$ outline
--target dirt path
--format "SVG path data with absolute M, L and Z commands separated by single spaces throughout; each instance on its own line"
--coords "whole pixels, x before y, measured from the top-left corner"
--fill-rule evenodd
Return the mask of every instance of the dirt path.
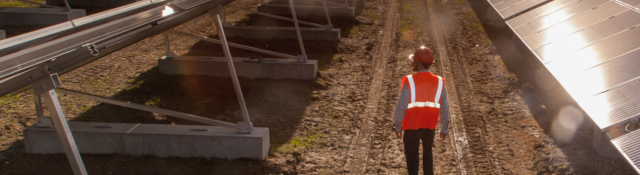
M 432 26 L 431 30 L 437 46 L 435 49 L 438 54 L 439 67 L 444 77 L 447 81 L 446 86 L 448 94 L 450 109 L 450 139 L 453 139 L 450 145 L 455 152 L 455 158 L 461 174 L 474 174 L 473 169 L 467 169 L 468 162 L 464 158 L 465 156 L 470 157 L 473 155 L 468 152 L 468 144 L 464 125 L 461 120 L 461 110 L 459 105 L 458 91 L 455 85 L 456 81 L 452 73 L 452 68 L 443 36 L 443 27 L 435 9 L 434 0 L 428 0 L 428 13 L 430 17 L 431 26 Z
M 379 115 L 378 110 L 382 107 L 378 105 L 381 98 L 382 86 L 385 77 L 387 62 L 391 56 L 391 52 L 396 48 L 391 46 L 391 44 L 395 43 L 395 31 L 396 22 L 399 17 L 398 11 L 398 4 L 397 0 L 390 0 L 388 6 L 389 10 L 386 14 L 386 18 L 384 27 L 382 40 L 379 43 L 375 48 L 376 52 L 373 55 L 374 66 L 373 69 L 375 71 L 368 95 L 365 112 L 361 117 L 363 121 L 360 123 L 360 127 L 350 146 L 349 146 L 347 162 L 345 165 L 345 171 L 354 174 L 362 174 L 367 168 L 369 149 L 371 145 L 372 135 L 375 131 L 376 121 L 382 121 L 383 115 Z M 385 131 L 383 134 L 387 134 Z

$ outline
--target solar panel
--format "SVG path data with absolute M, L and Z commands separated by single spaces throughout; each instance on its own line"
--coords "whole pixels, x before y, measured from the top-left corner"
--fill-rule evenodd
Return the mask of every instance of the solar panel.
M 640 172 L 640 150 L 640 138 L 640 130 L 637 130 L 633 132 L 625 135 L 624 135 L 613 140 L 612 141 L 612 142 L 615 146 L 624 156 L 631 164 L 634 169 L 638 172 Z
M 585 99 L 576 100 L 578 103 L 594 122 L 601 130 L 605 131 L 613 126 L 626 123 L 631 119 L 640 115 L 640 95 L 640 79 L 636 79 L 632 81 L 607 91 Z
M 621 2 L 627 4 L 631 6 L 640 6 L 640 0 L 618 0 L 616 1 Z
M 621 6 L 606 0 L 594 0 L 584 1 L 584 0 L 579 2 L 557 11 L 536 19 L 530 22 L 526 25 L 521 26 L 513 29 L 521 37 L 525 37 L 535 33 L 543 29 L 548 28 L 571 18 L 576 15 L 578 15 L 587 11 L 594 10 L 594 6 L 595 7 L 607 5 Z
M 544 63 L 548 63 L 559 58 L 567 57 L 567 54 L 573 54 L 572 52 L 593 44 L 618 33 L 640 24 L 640 14 L 634 11 L 630 11 L 614 16 L 611 15 L 621 11 L 598 11 L 603 13 L 587 13 L 541 32 L 531 37 L 525 38 L 525 42 L 529 45 Z
M 512 28 L 516 28 L 525 24 L 539 17 L 543 16 L 561 9 L 567 6 L 568 5 L 579 2 L 581 0 L 556 0 L 545 4 L 539 7 L 529 11 L 528 12 L 515 17 L 507 21 L 507 24 L 511 26 Z
M 539 4 L 544 3 L 549 1 L 551 0 L 525 0 L 507 7 L 508 8 L 503 9 L 500 13 L 503 18 L 507 18 L 518 13 L 526 10 Z
M 615 126 L 621 126 L 640 116 L 640 0 L 555 0 L 542 5 L 535 6 L 524 13 L 507 20 L 508 25 L 537 57 L 603 132 Z M 640 174 L 640 130 L 629 134 L 610 136 L 615 138 L 613 142 Z M 502 16 L 513 13 L 508 9 L 521 5 L 531 4 L 541 1 L 536 0 L 527 2 L 515 1 L 503 1 L 499 3 L 492 3 Z
M 489 4 L 490 3 L 494 6 L 505 1 L 506 0 L 489 0 Z
M 638 69 L 638 65 L 640 65 L 640 47 L 635 50 L 627 53 L 602 64 L 583 71 L 579 71 L 571 72 L 563 76 L 556 76 L 556 79 L 561 82 L 565 82 L 569 87 L 566 89 L 579 89 L 585 92 L 583 93 L 593 95 L 615 87 L 633 79 L 640 77 L 640 69 Z
M 564 72 L 571 72 L 583 70 L 599 64 L 626 53 L 640 47 L 640 28 L 636 28 L 632 29 L 629 29 L 618 34 L 610 36 L 602 37 L 604 40 L 598 42 L 583 48 L 574 52 L 567 52 L 560 54 L 557 59 L 545 65 L 549 71 L 555 75 L 558 74 L 564 74 Z M 595 40 L 594 38 L 600 38 L 600 36 L 590 36 L 591 38 L 587 37 L 584 39 L 588 41 Z M 566 66 L 572 66 L 569 68 Z

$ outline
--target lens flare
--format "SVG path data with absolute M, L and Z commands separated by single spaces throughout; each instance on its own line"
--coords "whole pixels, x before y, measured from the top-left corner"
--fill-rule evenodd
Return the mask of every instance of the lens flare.
M 584 116 L 580 110 L 573 106 L 565 106 L 560 109 L 557 115 L 552 124 L 551 129 L 551 133 L 554 139 L 559 143 L 570 143 L 575 135 L 578 129 L 582 124 L 584 120 Z
M 408 58 L 412 60 L 413 60 L 413 56 L 415 56 L 413 54 L 408 57 Z

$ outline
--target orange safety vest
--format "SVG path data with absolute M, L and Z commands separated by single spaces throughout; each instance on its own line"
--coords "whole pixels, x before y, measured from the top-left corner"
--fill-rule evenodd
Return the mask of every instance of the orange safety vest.
M 403 123 L 402 130 L 415 130 L 423 128 L 435 129 L 438 120 L 440 104 L 440 100 L 444 85 L 444 79 L 429 72 L 421 72 L 403 77 L 401 87 L 407 85 L 410 91 L 411 98 L 410 99 L 405 116 L 402 122 Z

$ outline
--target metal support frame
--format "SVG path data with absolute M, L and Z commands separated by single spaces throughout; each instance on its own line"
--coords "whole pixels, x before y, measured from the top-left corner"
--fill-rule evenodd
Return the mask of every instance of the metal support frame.
M 297 56 L 290 55 L 282 53 L 267 50 L 253 47 L 234 43 L 228 42 L 227 43 L 228 46 L 243 49 L 274 56 L 283 58 L 299 60 L 303 58 L 302 57 L 301 55 Z M 204 41 L 220 44 L 222 44 L 221 40 L 209 38 L 181 32 L 173 31 L 172 30 L 171 34 L 175 34 L 178 35 L 192 38 L 197 39 Z
M 243 95 L 235 69 L 232 57 L 229 48 L 229 44 L 226 39 L 223 26 L 220 18 L 220 14 L 222 10 L 221 6 L 219 6 L 212 11 L 215 13 L 214 19 L 215 19 L 217 30 L 218 28 L 218 34 L 221 41 L 220 44 L 222 45 L 223 51 L 227 60 L 228 67 L 237 97 L 241 110 L 243 116 L 244 122 L 238 122 L 238 128 L 237 133 L 251 133 L 253 130 L 253 126 L 248 113 L 244 99 Z
M 63 147 L 74 174 L 79 175 L 86 175 L 87 172 L 74 139 L 69 127 L 65 116 L 62 110 L 60 103 L 54 90 L 55 88 L 60 87 L 60 82 L 57 73 L 53 74 L 50 74 L 47 67 L 43 68 L 42 73 L 48 75 L 48 77 L 36 82 L 31 85 L 33 91 L 39 99 L 40 94 L 44 99 L 54 124 L 54 127 Z
M 338 6 L 343 6 L 343 4 L 339 4 L 334 2 L 328 2 L 326 3 L 331 5 Z M 324 0 L 310 0 L 312 1 L 321 2 L 321 1 L 324 2 Z
M 37 119 L 36 127 L 41 128 L 50 128 L 54 126 L 50 117 L 45 117 L 43 113 L 43 109 L 42 105 L 41 96 L 40 94 L 37 94 L 33 91 L 31 91 L 35 93 L 33 93 L 34 104 L 36 112 L 36 117 L 37 115 L 36 121 Z
M 325 13 L 329 27 L 329 28 L 333 28 L 332 25 L 329 13 L 327 8 L 326 1 L 327 0 L 322 0 L 323 5 Z
M 293 2 L 293 0 L 289 0 L 289 3 L 292 15 L 294 20 L 294 24 L 296 29 L 298 40 L 300 47 L 302 53 L 303 59 L 298 60 L 299 63 L 304 63 L 308 60 L 304 46 L 302 39 L 297 17 L 295 9 Z
M 198 122 L 207 124 L 220 126 L 233 129 L 236 129 L 236 125 L 232 123 L 217 120 L 180 112 L 159 108 L 149 106 L 145 105 L 128 102 L 106 98 L 92 95 L 80 92 L 70 90 L 58 88 L 56 92 L 60 93 L 88 99 L 119 106 L 140 110 L 169 116 L 184 119 Z
M 66 6 L 65 11 L 66 12 L 70 12 L 71 10 L 71 8 L 68 2 L 68 0 L 64 0 Z
M 289 21 L 294 22 L 294 19 L 271 14 L 260 12 L 255 11 L 242 8 L 236 7 L 235 7 L 232 6 L 227 8 L 231 8 L 243 11 L 260 15 L 273 18 Z M 320 28 L 324 28 L 326 26 L 324 25 L 318 24 L 300 20 L 298 20 L 299 23 Z
M 173 58 L 177 58 L 177 54 L 175 52 L 171 51 L 170 42 L 168 34 L 164 33 L 166 34 L 163 34 L 165 43 L 166 43 L 166 50 L 165 54 L 166 58 L 173 59 Z

